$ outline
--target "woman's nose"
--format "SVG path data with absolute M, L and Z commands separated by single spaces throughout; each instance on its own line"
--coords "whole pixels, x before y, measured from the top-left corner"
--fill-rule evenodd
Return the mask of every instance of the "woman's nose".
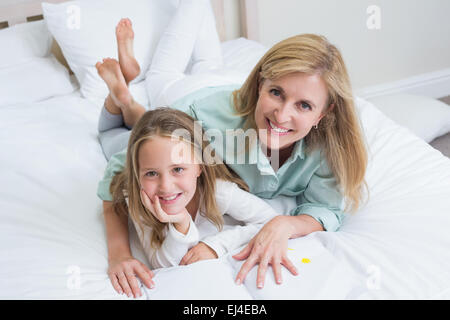
M 290 106 L 286 103 L 279 105 L 275 110 L 274 115 L 276 120 L 278 124 L 282 124 L 289 121 L 290 115 Z

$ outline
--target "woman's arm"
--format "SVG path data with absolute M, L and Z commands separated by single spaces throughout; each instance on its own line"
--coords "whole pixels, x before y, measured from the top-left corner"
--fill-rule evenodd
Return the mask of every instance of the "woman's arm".
M 258 263 L 257 287 L 261 289 L 264 285 L 265 276 L 269 263 L 272 267 L 276 281 L 279 285 L 282 281 L 281 274 L 281 265 L 285 266 L 293 275 L 297 275 L 297 270 L 287 256 L 287 249 L 288 239 L 293 238 L 301 237 L 316 231 L 323 231 L 322 225 L 316 220 L 310 216 L 306 215 L 300 215 L 296 216 L 278 216 L 269 221 L 248 244 L 244 249 L 233 257 L 238 260 L 247 259 L 241 268 L 236 278 L 236 284 L 242 284 L 248 272 Z
M 256 196 L 239 188 L 235 183 L 218 179 L 216 183 L 216 199 L 218 207 L 222 214 L 227 214 L 236 220 L 246 223 L 242 226 L 238 225 L 204 238 L 195 246 L 188 251 L 179 264 L 184 265 L 193 263 L 202 260 L 218 258 L 231 251 L 249 242 L 251 239 L 267 221 L 277 215 L 275 210 L 263 200 Z
M 152 288 L 154 285 L 152 278 L 154 275 L 143 263 L 133 258 L 129 244 L 128 223 L 128 218 L 125 216 L 120 216 L 115 212 L 111 201 L 103 201 L 103 211 L 105 223 L 108 249 L 108 260 L 109 266 L 108 271 L 108 275 L 116 291 L 121 294 L 124 293 L 130 297 L 132 296 L 137 297 L 142 295 L 139 286 L 136 275 L 141 279 L 148 288 Z

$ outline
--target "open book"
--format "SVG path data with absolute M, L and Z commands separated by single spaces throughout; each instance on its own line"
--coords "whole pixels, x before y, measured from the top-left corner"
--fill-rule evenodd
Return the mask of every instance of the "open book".
M 318 299 L 356 299 L 366 291 L 364 281 L 340 262 L 315 237 L 305 237 L 289 240 L 288 248 L 288 256 L 299 271 L 297 276 L 292 275 L 286 268 L 282 267 L 282 284 L 276 284 L 271 266 L 267 269 L 264 288 L 260 289 L 256 288 L 257 266 L 248 273 L 244 283 L 240 285 L 235 285 L 235 278 L 243 262 L 234 259 L 231 255 L 241 251 L 238 250 L 219 259 L 201 261 L 187 266 L 179 266 L 154 270 L 155 289 L 150 289 L 143 287 L 148 299 L 153 300 L 171 299 L 182 300 L 221 300 L 228 299 L 237 300 Z

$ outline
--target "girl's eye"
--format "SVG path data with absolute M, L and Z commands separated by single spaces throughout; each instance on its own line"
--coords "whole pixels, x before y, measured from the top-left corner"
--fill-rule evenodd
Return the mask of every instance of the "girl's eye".
M 145 176 L 152 177 L 154 177 L 158 174 L 154 171 L 150 171 L 146 173 Z
M 271 89 L 270 92 L 272 94 L 275 96 L 279 97 L 280 95 L 281 97 L 281 92 L 279 90 L 275 89 Z
M 177 167 L 173 169 L 175 172 L 176 173 L 181 173 L 185 170 L 183 169 L 185 168 Z

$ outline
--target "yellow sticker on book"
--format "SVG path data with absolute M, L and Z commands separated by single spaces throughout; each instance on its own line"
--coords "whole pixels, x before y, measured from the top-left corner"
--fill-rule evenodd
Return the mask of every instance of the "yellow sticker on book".
M 311 261 L 311 260 L 307 258 L 304 258 L 300 261 L 303 263 L 310 263 Z

